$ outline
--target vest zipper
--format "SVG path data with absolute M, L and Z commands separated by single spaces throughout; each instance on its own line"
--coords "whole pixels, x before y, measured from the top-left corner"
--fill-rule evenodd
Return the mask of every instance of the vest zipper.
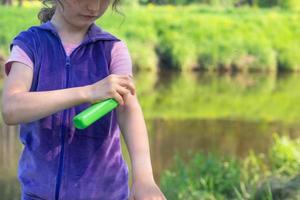
M 60 189 L 62 173 L 63 169 L 63 163 L 64 155 L 65 131 L 62 127 L 60 137 L 61 135 L 61 150 L 59 160 L 59 164 L 58 171 L 56 179 L 55 192 L 55 200 L 59 200 Z M 89 43 L 89 41 L 79 44 L 72 52 L 69 56 L 67 54 L 65 50 L 61 40 L 59 36 L 56 32 L 53 32 L 56 37 L 57 37 L 59 41 L 65 56 L 66 60 L 66 64 L 65 64 L 67 72 L 66 73 L 66 88 L 68 88 L 69 78 L 69 72 L 71 64 L 71 58 L 74 53 L 82 46 L 88 43 Z M 68 111 L 69 110 L 64 110 L 63 113 L 63 119 L 61 125 L 66 119 L 66 114 Z M 69 119 L 67 120 L 68 124 L 69 124 Z
M 60 138 L 61 140 L 61 150 L 59 160 L 58 174 L 57 175 L 55 191 L 55 200 L 59 200 L 60 187 L 61 183 L 62 174 L 64 161 L 64 155 L 65 137 L 65 130 L 64 125 L 61 130 Z M 68 56 L 66 56 L 66 65 L 65 63 L 66 69 L 66 88 L 68 88 L 69 80 L 69 70 L 71 65 L 70 61 L 70 57 Z M 63 122 L 66 121 L 66 115 L 68 110 L 64 110 L 63 113 Z M 69 120 L 67 120 L 66 125 L 67 126 L 68 126 Z
M 58 172 L 56 177 L 55 194 L 55 200 L 59 200 L 59 196 L 60 190 L 61 180 L 63 168 L 63 164 L 65 143 L 65 128 L 63 127 L 62 126 L 60 134 L 61 138 L 61 151 L 59 157 L 59 163 Z M 66 88 L 68 87 L 69 77 L 69 72 L 71 64 L 71 62 L 70 61 L 72 56 L 75 52 L 77 50 L 82 46 L 96 41 L 96 39 L 89 39 L 85 40 L 84 38 L 83 42 L 76 47 L 71 54 L 71 55 L 68 56 L 65 50 L 59 35 L 58 34 L 54 29 L 49 30 L 56 36 L 59 41 L 61 47 L 62 47 L 66 60 L 66 64 L 65 64 L 67 72 L 66 77 Z M 63 113 L 61 124 L 66 120 L 66 115 L 68 112 L 68 110 L 64 110 Z M 70 123 L 69 116 L 68 114 L 68 119 L 67 123 L 69 124 Z

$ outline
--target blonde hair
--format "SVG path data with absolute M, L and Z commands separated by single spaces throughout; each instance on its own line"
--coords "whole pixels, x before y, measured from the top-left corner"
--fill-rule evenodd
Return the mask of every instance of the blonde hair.
M 58 3 L 60 3 L 62 5 L 60 0 L 41 0 L 44 7 L 42 8 L 41 9 L 38 14 L 38 18 L 42 24 L 43 23 L 49 21 L 53 16 L 54 15 L 57 4 Z M 118 4 L 119 4 L 120 0 L 114 0 L 112 5 L 112 9 L 119 13 L 120 13 L 117 8 Z

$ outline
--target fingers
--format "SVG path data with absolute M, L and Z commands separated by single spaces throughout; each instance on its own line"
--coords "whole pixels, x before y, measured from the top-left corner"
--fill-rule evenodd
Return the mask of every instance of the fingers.
M 123 86 L 124 87 L 125 87 L 130 90 L 131 94 L 134 95 L 135 93 L 135 87 L 133 81 L 128 79 L 127 80 L 121 79 L 119 81 L 119 85 Z
M 132 94 L 134 95 L 135 91 L 134 81 L 133 76 L 129 74 L 125 75 L 112 74 L 109 76 L 110 80 L 110 81 L 114 82 L 124 87 L 129 88 Z
M 120 105 L 124 105 L 124 101 L 122 96 L 117 92 L 116 91 L 113 95 L 113 97 Z
M 111 94 L 121 106 L 125 104 L 125 96 L 129 93 L 131 93 L 133 96 L 135 93 L 135 89 L 133 77 L 130 75 L 125 75 L 111 74 L 108 81 L 114 85 L 112 88 Z
M 125 97 L 125 96 L 131 92 L 129 89 L 121 86 L 120 85 L 117 89 L 117 91 L 124 99 Z

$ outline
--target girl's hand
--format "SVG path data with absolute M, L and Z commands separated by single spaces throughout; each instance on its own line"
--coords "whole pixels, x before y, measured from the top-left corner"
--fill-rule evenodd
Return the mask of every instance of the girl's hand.
M 124 105 L 125 101 L 124 100 L 126 95 L 131 92 L 133 96 L 135 92 L 135 87 L 133 81 L 133 80 L 130 75 L 124 75 L 110 74 L 110 75 L 99 81 L 93 84 L 87 86 L 87 97 L 89 102 L 93 104 L 104 100 L 110 98 L 114 98 L 120 105 Z
M 130 195 L 129 200 L 166 200 L 166 198 L 160 190 L 159 188 L 154 181 L 136 181 L 134 182 L 133 182 Z

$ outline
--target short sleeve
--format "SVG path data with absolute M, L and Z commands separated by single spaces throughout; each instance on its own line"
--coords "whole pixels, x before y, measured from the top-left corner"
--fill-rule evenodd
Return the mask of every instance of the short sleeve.
M 19 62 L 24 64 L 28 67 L 32 69 L 33 69 L 33 63 L 32 61 L 26 53 L 26 52 L 22 50 L 19 46 L 15 45 L 13 45 L 10 55 L 9 59 L 6 62 L 4 66 L 5 66 L 5 72 L 8 77 L 8 75 L 11 69 L 13 62 Z
M 10 45 L 10 50 L 12 50 L 12 47 L 17 45 L 19 47 L 24 51 L 34 64 L 35 62 L 35 52 L 38 52 L 39 47 L 38 46 L 37 37 L 35 32 L 34 29 L 31 28 L 26 31 L 23 31 L 20 33 L 15 37 Z
M 110 71 L 112 74 L 127 74 L 133 76 L 132 69 L 132 61 L 130 56 L 129 51 L 126 44 L 122 41 L 117 41 L 119 42 L 115 42 L 112 48 L 111 54 L 111 58 Z

